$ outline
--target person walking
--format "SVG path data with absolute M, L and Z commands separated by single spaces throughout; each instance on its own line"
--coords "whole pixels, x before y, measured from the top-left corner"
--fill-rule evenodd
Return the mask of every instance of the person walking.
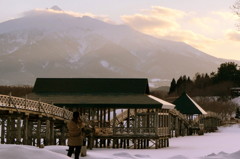
M 79 159 L 81 148 L 81 147 L 83 144 L 83 137 L 84 139 L 83 133 L 83 129 L 85 126 L 84 122 L 80 119 L 80 115 L 78 111 L 74 111 L 76 112 L 73 112 L 73 116 L 72 120 L 71 120 L 67 123 L 68 133 L 68 143 L 69 149 L 67 155 L 67 156 L 71 157 L 74 151 L 75 159 Z

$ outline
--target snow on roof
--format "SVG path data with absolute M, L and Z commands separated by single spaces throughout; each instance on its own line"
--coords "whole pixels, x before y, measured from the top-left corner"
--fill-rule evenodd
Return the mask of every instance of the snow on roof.
M 150 95 L 147 96 L 153 99 L 162 104 L 162 108 L 167 109 L 174 109 L 175 105 L 166 101 L 163 100 L 154 96 Z
M 201 113 L 205 115 L 206 114 L 208 113 L 202 109 L 201 106 L 200 106 L 191 98 L 186 94 L 189 98 L 195 105 L 197 107 Z
M 172 103 L 176 105 L 175 109 L 176 109 L 182 113 L 183 114 L 193 115 L 196 114 L 207 114 L 192 98 L 188 96 L 186 92 L 183 92 L 181 96 L 174 101 L 174 102 Z

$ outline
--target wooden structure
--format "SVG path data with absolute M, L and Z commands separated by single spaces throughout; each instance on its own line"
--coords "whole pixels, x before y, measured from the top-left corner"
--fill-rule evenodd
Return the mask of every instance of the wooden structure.
M 92 78 L 68 78 L 70 79 L 43 78 L 37 79 L 32 93 L 29 97 L 36 100 L 40 98 L 43 102 L 52 103 L 60 107 L 66 106 L 65 107 L 70 110 L 78 110 L 83 115 L 85 120 L 89 122 L 95 129 L 92 140 L 89 140 L 89 146 L 92 147 L 133 148 L 137 149 L 146 148 L 156 148 L 167 147 L 169 144 L 169 110 L 173 109 L 174 105 L 153 96 L 149 95 L 148 79 L 120 79 L 102 78 L 98 79 Z
M 201 123 L 195 121 L 197 121 L 196 119 L 200 117 L 202 116 L 200 115 L 205 115 L 207 114 L 195 101 L 184 92 L 180 97 L 176 99 L 176 100 L 172 103 L 176 105 L 175 109 L 179 111 L 181 114 L 185 115 L 185 116 L 188 121 L 188 131 L 187 129 L 188 135 L 195 134 L 197 133 L 202 135 L 203 133 L 203 125 L 198 125 Z
M 199 117 L 198 120 L 199 123 L 204 125 L 204 132 L 216 132 L 214 131 L 218 130 L 218 126 L 222 125 L 221 124 L 221 119 L 217 114 L 212 112 L 208 112 L 207 114 Z
M 0 95 L 0 136 L 1 144 L 21 144 L 38 146 L 43 145 L 53 145 L 57 144 L 64 145 L 66 144 L 66 134 L 65 121 L 70 119 L 72 116 L 72 112 L 62 108 L 49 104 L 37 101 L 30 100 L 26 98 L 22 98 L 14 97 L 10 95 L 8 96 L 4 95 Z
M 231 93 L 231 96 L 234 98 L 240 96 L 240 87 L 235 87 L 230 89 Z
M 170 112 L 170 137 L 173 137 L 184 136 L 188 135 L 188 131 L 190 127 L 190 123 L 186 116 L 182 114 L 177 110 L 175 109 L 171 109 Z

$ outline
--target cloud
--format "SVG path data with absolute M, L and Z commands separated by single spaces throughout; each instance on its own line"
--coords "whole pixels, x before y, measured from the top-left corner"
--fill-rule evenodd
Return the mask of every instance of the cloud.
M 122 21 L 126 24 L 130 26 L 139 31 L 143 32 L 147 34 L 154 34 L 158 36 L 165 36 L 170 31 L 171 31 L 175 30 L 180 27 L 179 23 L 177 22 L 178 18 L 184 17 L 185 13 L 184 12 L 168 8 L 166 8 L 158 6 L 154 6 L 149 10 L 142 10 L 142 13 L 131 15 L 126 15 L 121 17 Z
M 172 32 L 165 36 L 165 38 L 172 40 L 178 41 L 182 41 L 186 43 L 196 47 L 199 48 L 207 48 L 205 47 L 209 45 L 208 44 L 214 43 L 216 41 L 212 39 L 204 36 L 200 34 L 198 34 L 192 31 L 188 30 L 180 30 Z
M 33 9 L 35 10 L 28 11 L 23 13 L 23 16 L 30 16 L 46 14 L 52 13 L 53 14 L 62 14 L 71 16 L 76 17 L 82 17 L 86 16 L 101 20 L 102 21 L 110 23 L 114 23 L 108 16 L 104 15 L 95 15 L 91 13 L 81 13 L 70 11 L 59 10 L 49 9 Z
M 231 13 L 233 12 L 221 11 L 213 11 L 212 14 L 219 16 L 224 19 L 227 20 L 231 19 L 232 20 L 237 20 L 239 17 L 235 14 Z
M 152 6 L 151 10 L 141 10 L 146 13 L 144 14 L 150 14 L 154 16 L 164 16 L 168 18 L 172 18 L 175 19 L 177 17 L 182 17 L 186 15 L 186 13 L 182 11 L 169 8 L 167 8 L 159 6 Z
M 174 22 L 169 20 L 162 17 L 152 16 L 143 15 L 139 14 L 136 14 L 132 16 L 122 16 L 122 20 L 127 24 L 138 30 L 143 30 L 160 29 L 160 28 L 164 29 L 169 28 L 167 29 L 178 27 L 178 24 Z
M 150 10 L 142 10 L 141 14 L 130 15 L 126 16 L 126 15 L 121 17 L 124 23 L 131 26 L 141 32 L 160 38 L 177 41 L 181 41 L 191 45 L 198 48 L 206 48 L 207 46 L 206 44 L 213 42 L 215 40 L 208 38 L 203 35 L 196 33 L 190 29 L 197 28 L 204 28 L 204 30 L 209 29 L 208 25 L 203 22 L 207 22 L 211 21 L 211 19 L 207 18 L 203 21 L 203 18 L 195 18 L 195 13 L 188 14 L 182 11 L 157 6 L 153 6 Z M 190 26 L 193 28 L 186 29 L 182 26 Z
M 142 10 L 140 13 L 132 15 L 126 15 L 121 17 L 123 22 L 141 32 L 160 38 L 164 39 L 184 42 L 200 50 L 205 52 L 218 57 L 222 57 L 226 56 L 226 52 L 232 45 L 234 49 L 231 49 L 232 52 L 228 54 L 227 58 L 232 58 L 229 56 L 236 58 L 235 54 L 239 51 L 240 47 L 236 43 L 232 44 L 231 41 L 235 40 L 235 42 L 240 40 L 240 35 L 238 31 L 226 32 L 230 28 L 235 28 L 234 24 L 236 17 L 230 12 L 223 12 L 217 11 L 201 13 L 195 12 L 187 12 L 158 6 L 154 6 L 149 9 Z M 226 42 L 229 46 L 223 46 Z
M 196 16 L 198 17 L 193 17 L 189 19 L 188 24 L 191 27 L 187 27 L 190 29 L 195 31 L 196 32 L 204 34 L 207 34 L 215 32 L 215 26 L 218 25 L 218 21 L 215 19 L 211 17 L 202 17 Z
M 226 35 L 229 40 L 240 42 L 240 32 L 239 31 L 231 30 L 227 32 Z

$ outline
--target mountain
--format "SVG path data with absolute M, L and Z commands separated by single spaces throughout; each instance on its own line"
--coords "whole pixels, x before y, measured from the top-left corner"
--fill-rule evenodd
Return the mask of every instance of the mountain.
M 117 25 L 111 24 L 86 16 L 80 17 L 76 17 L 66 13 L 56 6 L 49 9 L 28 11 L 23 17 L 1 23 L 0 24 L 0 84 L 27 84 L 32 85 L 37 77 L 54 77 L 109 78 L 140 78 L 149 78 L 152 85 L 158 82 L 169 82 L 173 77 L 177 78 L 182 75 L 192 76 L 196 73 L 207 73 L 218 70 L 219 64 L 227 60 L 214 57 L 200 51 L 184 43 L 165 40 L 156 38 L 140 33 L 125 25 Z

